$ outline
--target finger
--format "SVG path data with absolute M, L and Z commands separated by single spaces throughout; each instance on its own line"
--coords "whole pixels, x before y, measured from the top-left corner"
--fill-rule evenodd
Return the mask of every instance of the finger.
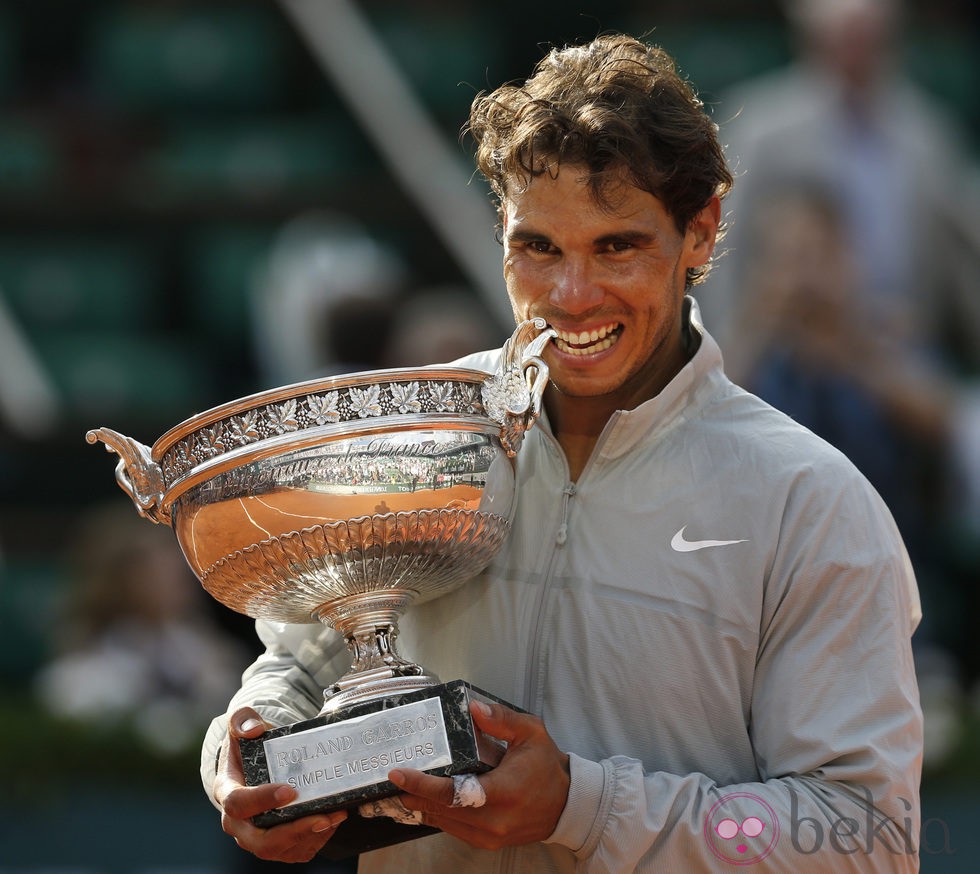
M 428 801 L 435 802 L 437 806 L 449 807 L 453 800 L 453 783 L 450 778 L 438 777 L 413 769 L 393 769 L 388 773 L 388 778 L 394 785 L 405 793 Z M 406 806 L 410 809 L 417 809 L 428 810 L 437 808 L 413 806 L 406 802 Z
M 270 727 L 256 710 L 248 707 L 244 707 L 234 711 L 229 720 L 229 729 L 232 736 L 252 738 L 259 736 Z
M 245 785 L 244 769 L 239 744 L 239 739 L 257 737 L 270 727 L 254 709 L 246 707 L 237 710 L 229 717 L 228 734 L 221 746 L 217 766 L 213 794 L 218 803 L 223 805 L 225 796 L 241 786 Z M 277 803 L 271 803 L 265 809 L 287 803 L 292 800 L 291 796 Z
M 221 798 L 221 809 L 232 818 L 247 820 L 261 813 L 286 806 L 297 798 L 297 790 L 287 784 L 271 783 L 248 787 L 229 779 L 227 784 L 221 787 L 226 789 Z M 215 796 L 220 795 L 216 789 Z
M 262 859 L 286 862 L 303 862 L 311 860 L 333 836 L 339 826 L 347 817 L 346 811 L 335 811 L 328 814 L 306 817 L 265 829 L 257 827 L 244 820 L 222 820 L 222 827 L 244 849 Z
M 517 740 L 526 733 L 528 716 L 496 703 L 471 700 L 469 707 L 470 713 L 477 728 L 492 737 L 511 743 Z

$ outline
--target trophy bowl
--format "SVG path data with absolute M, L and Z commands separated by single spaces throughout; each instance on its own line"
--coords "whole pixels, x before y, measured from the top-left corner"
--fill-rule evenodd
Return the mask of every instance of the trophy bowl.
M 120 455 L 115 478 L 145 518 L 171 526 L 186 559 L 208 593 L 224 605 L 250 617 L 285 623 L 325 622 L 345 637 L 352 657 L 351 669 L 325 692 L 324 713 L 355 703 L 438 685 L 438 678 L 396 651 L 399 618 L 414 604 L 447 593 L 481 571 L 492 559 L 509 531 L 515 496 L 514 458 L 524 433 L 538 415 L 548 370 L 538 355 L 554 332 L 541 319 L 521 324 L 503 347 L 500 366 L 494 374 L 454 367 L 379 370 L 308 381 L 252 395 L 200 413 L 171 428 L 150 447 L 104 427 L 87 432 L 86 439 Z

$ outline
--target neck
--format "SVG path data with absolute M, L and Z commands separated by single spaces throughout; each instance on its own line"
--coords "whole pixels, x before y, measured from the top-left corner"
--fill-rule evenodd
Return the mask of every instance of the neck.
M 566 396 L 553 384 L 549 385 L 544 400 L 553 434 L 565 454 L 573 481 L 577 480 L 588 461 L 603 430 L 615 412 L 619 410 L 629 410 L 656 396 L 685 366 L 692 354 L 685 343 L 678 343 L 666 366 L 632 383 L 628 383 L 613 393 L 589 397 Z
M 566 457 L 572 481 L 577 480 L 592 454 L 601 432 L 618 407 L 609 404 L 607 398 L 569 398 L 562 395 L 552 384 L 548 390 L 545 402 L 554 435 Z

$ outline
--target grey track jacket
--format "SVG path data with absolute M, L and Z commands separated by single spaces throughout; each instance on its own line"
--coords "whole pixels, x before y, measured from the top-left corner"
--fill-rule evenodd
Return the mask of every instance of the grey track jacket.
M 489 570 L 451 594 L 412 609 L 401 622 L 401 650 L 447 680 L 461 677 L 541 716 L 559 747 L 571 755 L 572 782 L 566 809 L 548 842 L 494 852 L 477 850 L 443 834 L 363 855 L 361 872 L 504 874 L 508 872 L 730 872 L 736 864 L 762 872 L 918 871 L 919 783 L 922 729 L 910 644 L 920 605 L 908 558 L 891 516 L 874 490 L 841 453 L 725 378 L 718 346 L 701 328 L 692 305 L 692 328 L 703 336 L 694 358 L 656 398 L 611 418 L 587 467 L 574 485 L 544 414 L 518 455 L 519 497 L 513 532 Z M 328 628 L 257 623 L 266 651 L 248 671 L 231 707 L 251 704 L 275 725 L 315 716 L 325 688 L 349 663 L 344 645 Z M 215 720 L 205 742 L 201 773 L 209 794 L 227 716 Z M 497 352 L 469 356 L 461 364 L 491 371 Z

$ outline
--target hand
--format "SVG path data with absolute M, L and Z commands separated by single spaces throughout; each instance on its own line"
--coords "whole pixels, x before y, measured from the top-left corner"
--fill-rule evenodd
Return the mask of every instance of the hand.
M 469 708 L 476 726 L 487 734 L 507 742 L 509 747 L 497 768 L 479 777 L 487 798 L 485 805 L 478 807 L 450 807 L 453 797 L 453 780 L 408 769 L 394 769 L 387 778 L 405 793 L 401 799 L 407 809 L 422 811 L 425 825 L 434 826 L 476 847 L 492 849 L 544 840 L 552 834 L 566 802 L 570 783 L 569 758 L 556 747 L 539 717 L 519 713 L 501 705 L 472 702 Z
M 255 826 L 249 819 L 257 814 L 286 805 L 296 798 L 297 791 L 287 784 L 268 784 L 252 787 L 246 786 L 238 739 L 258 737 L 269 727 L 252 708 L 241 708 L 232 714 L 229 721 L 229 735 L 221 750 L 214 787 L 214 795 L 222 810 L 222 828 L 244 849 L 264 860 L 287 862 L 309 862 L 320 850 L 347 816 L 345 810 L 305 817 L 266 829 Z

